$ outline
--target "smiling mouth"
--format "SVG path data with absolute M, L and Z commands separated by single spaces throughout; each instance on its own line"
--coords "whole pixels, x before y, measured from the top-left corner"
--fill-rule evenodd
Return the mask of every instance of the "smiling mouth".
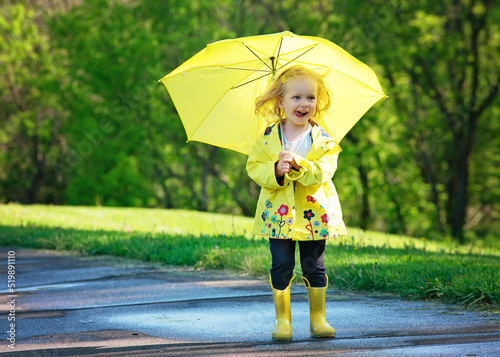
M 297 117 L 303 117 L 307 115 L 309 113 L 306 111 L 296 111 L 295 113 Z

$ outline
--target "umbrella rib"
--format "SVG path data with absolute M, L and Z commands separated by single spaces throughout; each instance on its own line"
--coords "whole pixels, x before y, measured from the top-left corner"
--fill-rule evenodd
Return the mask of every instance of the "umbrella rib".
M 236 86 L 232 87 L 232 89 L 236 89 L 247 84 L 249 84 L 270 75 L 270 74 L 276 72 L 276 66 L 274 65 L 279 63 L 278 61 L 280 54 L 283 41 L 283 37 L 281 36 L 276 57 L 272 57 L 272 68 L 265 62 L 249 47 L 243 43 L 248 50 L 253 54 L 267 67 L 272 71 L 264 75 L 247 82 L 241 84 Z M 300 54 L 285 64 L 280 67 L 279 70 L 283 69 L 283 68 L 308 52 L 315 48 L 317 44 L 311 46 L 304 52 Z M 261 72 L 266 72 L 266 70 L 257 70 L 259 69 L 254 70 L 241 68 L 229 67 L 225 67 L 223 68 L 238 70 L 246 70 L 256 72 L 260 71 Z
M 255 72 L 264 72 L 269 73 L 269 70 L 256 69 L 244 68 L 231 67 L 221 66 L 223 68 L 228 69 L 239 70 Z
M 280 37 L 280 40 L 277 54 L 275 58 L 273 58 L 272 67 L 273 67 L 273 71 L 276 71 L 276 64 L 278 64 L 278 61 L 280 54 L 283 41 L 283 37 Z
M 236 89 L 245 85 L 249 84 L 258 80 L 265 77 L 270 75 L 272 73 L 270 72 L 266 73 L 266 74 L 254 79 L 244 83 L 240 84 L 236 86 L 234 86 L 230 89 Z
M 298 48 L 294 50 L 291 50 L 288 52 L 280 54 L 283 56 L 286 55 L 289 55 L 300 52 L 301 51 L 306 51 L 303 53 L 307 52 L 310 48 L 314 48 L 319 44 L 312 44 L 305 46 L 301 48 Z
M 271 70 L 273 69 L 260 57 L 248 46 L 244 43 L 242 44 L 255 56 L 265 65 Z
M 300 54 L 291 60 L 280 67 L 280 70 L 284 68 L 286 66 L 293 62 L 298 58 L 304 55 L 313 49 L 318 45 L 316 44 L 312 46 L 304 52 Z

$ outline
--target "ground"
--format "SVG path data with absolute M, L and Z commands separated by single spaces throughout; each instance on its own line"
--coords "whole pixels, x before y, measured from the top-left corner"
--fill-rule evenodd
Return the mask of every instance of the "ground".
M 458 306 L 439 303 L 408 301 L 390 297 L 348 293 L 329 289 L 325 315 L 337 331 L 336 339 L 316 340 L 310 338 L 307 296 L 305 288 L 301 284 L 292 285 L 292 316 L 293 340 L 289 342 L 275 342 L 270 339 L 275 313 L 270 287 L 264 279 L 255 279 L 230 273 L 168 267 L 112 257 L 88 257 L 35 250 L 1 248 L 0 255 L 5 263 L 0 268 L 7 288 L 7 259 L 9 251 L 15 253 L 15 291 L 1 290 L 1 311 L 15 317 L 14 326 L 15 345 L 10 341 L 9 326 L 5 320 L 0 348 L 13 356 L 289 356 L 321 355 L 366 356 L 500 356 L 500 316 L 493 314 L 466 310 Z

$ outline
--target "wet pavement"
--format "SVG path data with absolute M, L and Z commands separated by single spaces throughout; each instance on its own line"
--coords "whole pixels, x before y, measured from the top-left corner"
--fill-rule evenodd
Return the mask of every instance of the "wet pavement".
M 355 294 L 329 290 L 326 306 L 327 319 L 337 330 L 336 339 L 316 340 L 309 337 L 309 318 L 306 289 L 301 285 L 292 285 L 292 318 L 293 340 L 289 342 L 273 342 L 271 338 L 275 312 L 270 287 L 266 281 L 225 273 L 166 267 L 113 257 L 85 257 L 44 251 L 1 248 L 0 284 L 2 321 L 0 352 L 10 356 L 500 356 L 500 316 L 490 313 L 465 310 L 458 306 L 437 303 L 408 301 L 386 297 Z M 7 269 L 10 250 L 15 263 L 14 292 L 7 290 L 9 281 Z

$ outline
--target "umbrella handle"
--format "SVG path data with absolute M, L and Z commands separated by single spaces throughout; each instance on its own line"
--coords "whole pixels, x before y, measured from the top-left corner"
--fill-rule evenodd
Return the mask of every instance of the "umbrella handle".
M 305 170 L 300 170 L 297 175 L 294 174 L 290 175 L 290 172 L 285 173 L 285 178 L 291 181 L 296 181 L 300 179 L 305 173 Z

